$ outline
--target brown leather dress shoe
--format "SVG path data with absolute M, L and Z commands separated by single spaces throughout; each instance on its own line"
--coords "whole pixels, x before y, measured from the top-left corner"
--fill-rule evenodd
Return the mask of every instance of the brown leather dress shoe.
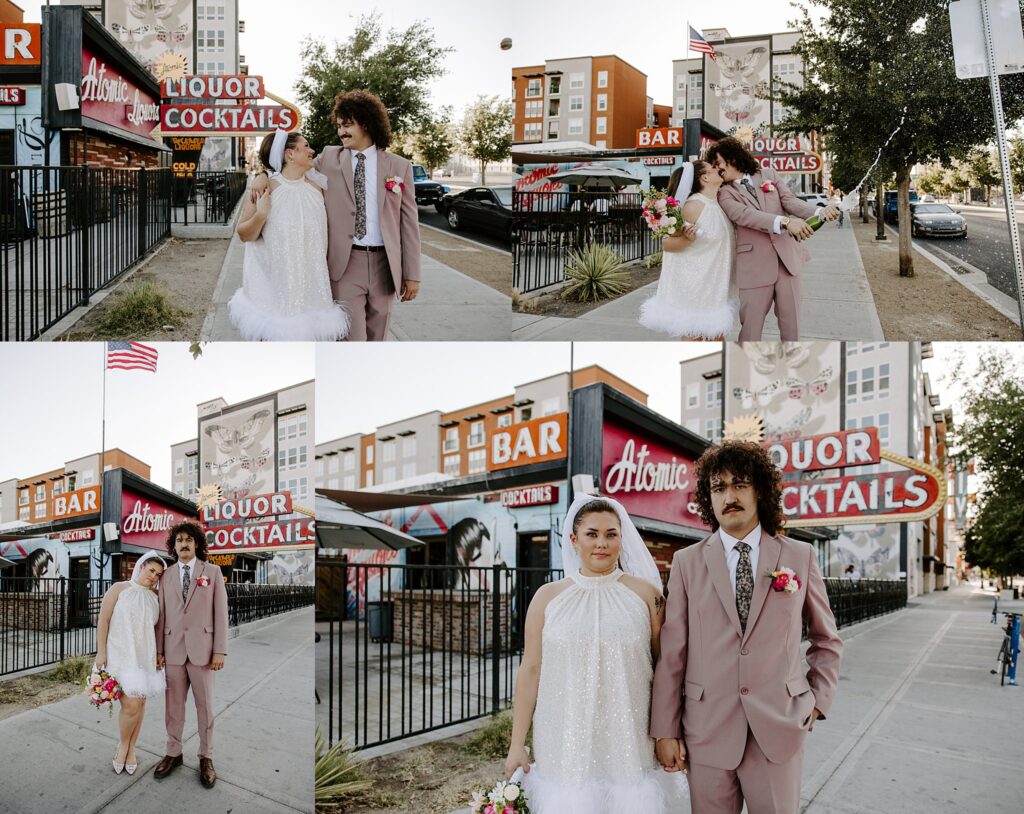
M 213 764 L 212 759 L 208 758 L 200 758 L 200 779 L 204 788 L 212 788 L 216 781 L 217 776 Z
M 174 756 L 165 755 L 157 765 L 154 771 L 154 778 L 161 779 L 169 775 L 172 771 L 183 763 L 182 755 Z

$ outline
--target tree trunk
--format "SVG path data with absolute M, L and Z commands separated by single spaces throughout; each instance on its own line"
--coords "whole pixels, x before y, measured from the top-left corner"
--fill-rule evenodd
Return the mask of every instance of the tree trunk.
M 480 181 L 480 185 L 485 187 L 486 183 L 486 175 L 485 177 L 486 169 L 486 162 L 481 159 L 480 168 L 481 166 Z
M 876 238 L 877 241 L 883 241 L 887 240 L 884 225 L 884 209 L 885 191 L 883 182 L 878 182 L 876 189 L 876 223 L 877 227 Z
M 869 223 L 869 214 L 866 191 L 862 189 L 860 196 L 860 206 L 862 223 L 866 224 Z
M 909 197 L 911 180 L 910 175 L 911 166 L 903 170 L 897 177 L 898 191 L 899 256 L 900 277 L 914 277 L 914 272 L 912 245 L 910 203 Z

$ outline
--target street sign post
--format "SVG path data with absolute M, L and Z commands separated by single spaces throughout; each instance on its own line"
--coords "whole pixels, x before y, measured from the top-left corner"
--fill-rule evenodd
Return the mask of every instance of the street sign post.
M 1020 326 L 1024 334 L 1024 262 L 1016 219 L 1016 212 L 1009 161 L 1006 128 L 998 74 L 1024 72 L 1024 32 L 1018 0 L 954 0 L 949 7 L 954 56 L 958 79 L 968 79 L 987 75 L 990 80 L 993 110 L 996 127 L 996 141 L 1003 181 L 1004 196 L 1015 274 Z M 984 47 L 985 60 L 982 66 L 977 60 L 979 34 Z

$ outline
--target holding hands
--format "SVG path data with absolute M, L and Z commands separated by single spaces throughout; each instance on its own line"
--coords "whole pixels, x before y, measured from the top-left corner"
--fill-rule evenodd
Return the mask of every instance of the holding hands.
M 672 738 L 660 738 L 656 740 L 655 748 L 657 760 L 666 772 L 688 771 L 685 748 L 681 740 Z

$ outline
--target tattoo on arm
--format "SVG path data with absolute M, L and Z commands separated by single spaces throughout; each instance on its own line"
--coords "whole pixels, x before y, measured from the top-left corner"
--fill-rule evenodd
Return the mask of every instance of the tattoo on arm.
M 655 599 L 655 609 L 656 613 L 660 613 L 662 609 L 666 602 L 665 598 L 661 595 L 658 595 Z

